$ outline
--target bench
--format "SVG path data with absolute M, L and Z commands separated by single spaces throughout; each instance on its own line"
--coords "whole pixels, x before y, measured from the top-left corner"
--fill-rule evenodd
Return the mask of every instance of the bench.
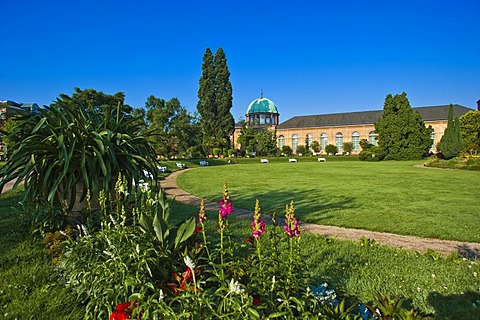
M 297 162 L 297 159 L 293 158 L 291 158 L 290 157 L 289 162 Z
M 201 160 L 200 162 L 199 160 L 199 165 L 202 166 L 208 166 L 208 161 Z
M 260 159 L 260 162 L 263 163 L 269 163 L 269 160 L 267 159 Z
M 317 159 L 319 163 L 320 162 L 326 162 L 326 158 L 323 158 L 321 157 Z
M 165 166 L 158 166 L 158 168 L 159 172 L 166 173 L 167 171 L 167 167 Z
M 177 162 L 176 165 L 178 168 L 184 169 L 185 168 L 185 164 L 180 162 Z

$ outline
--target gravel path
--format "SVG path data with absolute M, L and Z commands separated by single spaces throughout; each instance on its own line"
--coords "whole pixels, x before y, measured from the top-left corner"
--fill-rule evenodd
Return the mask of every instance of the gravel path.
M 301 226 L 302 230 L 328 237 L 335 237 L 339 239 L 358 240 L 362 238 L 372 239 L 379 243 L 418 252 L 424 252 L 431 249 L 446 255 L 456 252 L 465 257 L 480 259 L 480 243 L 473 243 L 425 238 L 370 231 L 359 229 L 344 228 L 340 227 L 303 223 Z M 177 201 L 194 206 L 199 206 L 201 199 L 190 194 L 179 188 L 176 183 L 176 177 L 184 172 L 193 169 L 185 169 L 173 173 L 168 176 L 160 183 L 169 197 L 174 197 Z M 250 218 L 253 212 L 245 209 L 235 208 L 234 214 Z M 205 202 L 205 206 L 207 210 L 215 211 L 219 209 L 218 204 L 210 202 Z

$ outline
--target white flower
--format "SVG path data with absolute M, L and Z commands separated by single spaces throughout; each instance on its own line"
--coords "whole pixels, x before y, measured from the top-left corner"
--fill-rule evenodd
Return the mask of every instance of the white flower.
M 473 276 L 476 277 L 477 277 L 477 272 L 473 272 Z
M 192 273 L 195 267 L 195 264 L 193 260 L 192 260 L 188 255 L 184 257 L 184 261 L 187 267 L 189 267 L 192 271 Z
M 159 302 L 164 300 L 164 293 L 162 289 L 161 288 L 159 298 Z
M 230 292 L 236 293 L 240 293 L 239 294 L 244 292 L 244 289 L 242 289 L 239 283 L 232 278 L 230 282 L 229 288 Z
M 433 272 L 432 274 L 432 278 L 435 278 L 436 276 Z

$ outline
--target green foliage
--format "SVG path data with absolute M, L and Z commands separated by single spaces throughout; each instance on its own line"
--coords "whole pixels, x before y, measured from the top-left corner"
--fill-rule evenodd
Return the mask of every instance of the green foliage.
M 241 145 L 241 149 L 250 154 L 254 154 L 258 156 L 270 156 L 275 155 L 277 151 L 276 142 L 276 130 L 272 131 L 265 127 L 260 129 L 247 126 L 246 122 L 242 120 L 241 122 L 242 126 L 241 133 L 238 138 L 237 142 Z
M 462 135 L 461 137 L 459 118 L 453 118 L 453 106 L 451 103 L 448 110 L 448 123 L 443 136 L 442 137 L 439 144 L 440 151 L 442 155 L 445 159 L 450 159 L 457 156 L 463 148 Z
M 185 108 L 180 105 L 180 101 L 175 97 L 168 101 L 157 98 L 152 95 L 147 100 L 145 104 L 145 109 L 135 109 L 138 110 L 143 110 L 145 120 L 145 124 L 149 130 L 150 135 L 150 139 L 155 149 L 156 154 L 168 157 L 175 156 L 184 153 L 188 153 L 189 148 L 199 144 L 199 136 L 200 130 L 196 118 L 189 113 Z
M 232 107 L 232 87 L 229 79 L 230 75 L 223 49 L 219 47 L 214 57 L 209 47 L 203 56 L 202 73 L 199 82 L 198 96 L 199 100 L 197 106 L 200 117 L 200 123 L 203 139 L 203 147 L 206 154 L 211 154 L 212 147 L 230 147 L 230 135 L 233 133 L 235 124 L 234 119 L 230 111 Z
M 460 128 L 462 138 L 464 145 L 463 150 L 474 154 L 476 153 L 480 153 L 480 110 L 471 110 L 459 118 Z
M 302 154 L 300 155 L 306 155 L 307 153 L 307 148 L 303 145 L 298 145 L 297 149 L 296 150 L 296 154 L 298 155 Z
M 281 152 L 285 155 L 287 156 L 291 156 L 293 153 L 293 151 L 291 147 L 287 145 L 284 145 L 282 148 Z
M 88 191 L 94 198 L 102 188 L 107 193 L 121 173 L 131 185 L 132 180 L 139 181 L 143 176 L 142 168 L 156 175 L 156 162 L 154 153 L 136 118 L 126 113 L 124 105 L 91 105 L 87 108 L 79 101 L 77 105 L 75 99 L 62 95 L 55 103 L 45 109 L 41 109 L 38 114 L 22 118 L 12 130 L 9 137 L 13 142 L 14 148 L 10 149 L 7 163 L 0 171 L 2 178 L 0 184 L 2 188 L 7 182 L 17 179 L 14 187 L 18 186 L 22 181 L 25 185 L 25 199 L 29 204 L 40 205 L 62 209 L 66 214 L 81 200 L 86 198 Z
M 193 235 L 195 227 L 195 218 L 191 218 L 180 222 L 173 228 L 170 224 L 170 205 L 162 191 L 153 196 L 149 189 L 142 189 L 141 193 L 134 195 L 136 200 L 133 206 L 125 207 L 119 213 L 111 212 L 104 216 L 103 227 L 100 231 L 92 233 L 71 242 L 60 265 L 64 271 L 71 288 L 76 294 L 79 301 L 85 304 L 86 317 L 108 318 L 114 305 L 129 300 L 132 295 L 140 299 L 153 295 L 161 289 L 166 292 L 168 288 L 166 284 L 176 270 L 187 241 Z M 138 212 L 142 213 L 138 219 Z
M 447 160 L 438 158 L 437 156 L 431 156 L 423 165 L 427 167 L 444 168 L 454 169 L 469 170 L 480 171 L 480 157 L 476 157 L 468 156 L 465 158 L 461 157 L 457 157 Z
M 81 89 L 75 86 L 74 91 L 71 97 L 69 95 L 61 93 L 57 99 L 52 105 L 57 106 L 64 107 L 66 106 L 73 110 L 74 110 L 80 105 L 91 113 L 95 113 L 98 112 L 103 114 L 108 112 L 111 106 L 120 106 L 121 112 L 124 113 L 129 114 L 134 110 L 131 106 L 124 104 L 125 94 L 122 92 L 118 92 L 112 95 L 106 94 L 100 91 L 97 91 L 93 89 Z
M 420 159 L 428 154 L 431 144 L 431 140 L 430 136 L 433 129 L 430 127 L 426 128 L 424 123 L 419 113 L 414 111 L 413 112 L 405 92 L 400 95 L 396 93 L 395 97 L 388 93 L 385 100 L 383 112 L 381 117 L 375 124 L 375 130 L 378 134 L 379 143 L 385 154 L 385 160 L 407 160 Z
M 276 143 L 277 138 L 276 137 L 276 131 L 270 130 L 264 127 L 263 129 L 255 131 L 255 139 L 256 143 L 255 148 L 258 156 L 271 156 L 275 155 L 277 150 Z
M 344 142 L 343 145 L 343 151 L 350 154 L 352 152 L 353 148 L 353 142 Z
M 359 154 L 359 159 L 363 161 L 378 161 L 383 160 L 384 156 L 385 158 L 385 153 L 383 149 L 378 146 L 369 143 L 367 139 L 363 139 L 360 141 L 360 145 L 362 149 L 362 150 Z
M 213 148 L 213 154 L 216 158 L 217 157 L 220 155 L 221 149 L 219 148 Z
M 338 148 L 335 145 L 329 144 L 325 147 L 325 152 L 330 155 L 334 155 L 338 152 Z
M 377 302 L 375 307 L 371 306 L 366 306 L 378 319 L 387 320 L 392 320 L 396 319 L 400 320 L 429 319 L 434 319 L 433 316 L 428 316 L 423 314 L 418 311 L 413 309 L 406 306 L 407 302 L 405 298 L 398 296 L 392 297 L 384 296 L 380 294 L 377 297 Z
M 319 151 L 320 153 L 321 148 L 320 143 L 318 141 L 314 141 L 313 140 L 312 145 L 311 147 L 313 151 L 318 153 Z

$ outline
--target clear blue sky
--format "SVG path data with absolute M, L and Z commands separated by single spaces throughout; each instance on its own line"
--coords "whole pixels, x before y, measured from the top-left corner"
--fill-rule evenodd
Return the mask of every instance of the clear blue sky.
M 407 92 L 412 107 L 456 103 L 475 109 L 480 93 L 480 1 L 409 0 L 405 1 L 292 1 L 186 1 L 182 0 L 168 1 L 43 1 L 0 1 L 1 22 L 0 33 L 0 100 L 49 104 L 61 93 L 72 94 L 74 87 L 91 88 L 111 94 L 122 90 L 126 95 L 126 102 L 134 107 L 142 107 L 150 94 L 165 100 L 176 96 L 189 111 L 196 111 L 198 83 L 203 55 L 208 46 L 215 52 L 220 45 L 226 53 L 234 95 L 232 112 L 236 120 L 243 116 L 249 103 L 260 95 L 260 90 L 278 106 L 283 122 L 291 116 L 382 109 L 385 94 Z

